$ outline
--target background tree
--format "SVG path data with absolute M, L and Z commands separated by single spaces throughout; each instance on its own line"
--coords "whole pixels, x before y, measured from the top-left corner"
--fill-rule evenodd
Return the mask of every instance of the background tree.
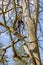
M 43 1 L 35 0 L 21 0 L 23 1 L 19 0 L 6 0 L 8 1 L 4 0 L 0 0 L 0 43 L 5 44 L 2 46 L 0 46 L 0 52 L 2 50 L 3 53 L 2 54 L 0 58 L 0 62 L 4 65 L 7 65 L 5 64 L 10 65 L 14 64 L 17 65 L 24 65 L 22 64 L 26 65 L 30 65 L 28 64 L 33 65 L 41 65 L 41 58 L 39 50 L 40 50 L 39 47 L 42 49 L 41 45 L 40 44 L 40 40 L 41 41 L 43 41 L 42 37 L 41 40 L 40 39 L 41 36 L 43 36 L 43 30 L 41 25 L 43 20 L 42 20 L 41 16 L 42 17 L 42 13 L 41 15 L 40 17 L 40 12 L 41 14 L 43 11 L 43 6 L 42 8 Z M 10 57 L 11 60 L 9 60 Z

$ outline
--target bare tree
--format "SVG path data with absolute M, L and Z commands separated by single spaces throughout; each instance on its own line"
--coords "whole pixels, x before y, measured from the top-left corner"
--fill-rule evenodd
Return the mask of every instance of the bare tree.
M 1 3 L 0 8 L 0 16 L 2 16 L 3 21 L 0 21 L 0 26 L 1 26 L 6 29 L 2 30 L 4 31 L 0 31 L 0 35 L 3 33 L 8 32 L 8 34 L 10 38 L 11 42 L 10 40 L 10 45 L 6 46 L 7 47 L 0 49 L 3 51 L 4 51 L 1 58 L 0 57 L 0 61 L 1 63 L 4 58 L 5 54 L 7 51 L 6 50 L 11 47 L 13 52 L 13 58 L 14 58 L 18 59 L 23 63 L 21 64 L 28 65 L 30 62 L 30 65 L 41 65 L 41 61 L 39 49 L 37 35 L 37 25 L 39 21 L 38 18 L 39 20 L 39 15 L 43 10 L 39 11 L 39 7 L 43 8 L 39 5 L 39 0 L 31 0 L 33 1 L 27 0 L 21 0 L 23 1 L 19 0 L 8 0 L 8 2 L 5 0 L 0 0 Z M 16 44 L 20 42 L 19 41 L 22 43 L 22 47 L 21 50 L 23 47 L 23 51 L 22 49 L 23 53 L 26 53 L 24 55 L 19 53 L 18 52 L 15 47 Z M 13 40 L 13 36 L 16 36 L 17 39 L 16 42 L 14 38 Z M 31 8 L 33 10 L 31 13 Z M 32 4 L 32 8 L 30 7 Z M 11 25 L 8 24 L 9 22 L 10 24 Z M 6 18 L 8 17 L 8 19 Z M 7 17 L 6 16 L 7 14 Z M 27 33 L 24 33 L 25 32 Z M 28 40 L 25 40 L 26 39 Z M 29 60 L 29 63 L 28 62 Z
M 32 17 L 30 17 L 30 13 L 29 0 L 23 0 L 23 6 L 22 4 L 23 10 L 23 14 L 25 21 L 24 19 L 25 23 L 24 21 L 25 25 L 25 27 L 27 32 L 27 36 L 29 41 L 31 44 L 29 45 L 30 47 L 30 49 L 33 55 L 36 62 L 36 64 L 34 65 L 38 64 L 36 65 L 41 65 L 40 56 L 38 47 L 37 34 L 36 36 L 37 26 L 38 19 L 39 11 L 39 0 L 34 0 L 34 11 Z M 32 47 L 34 48 L 31 48 Z

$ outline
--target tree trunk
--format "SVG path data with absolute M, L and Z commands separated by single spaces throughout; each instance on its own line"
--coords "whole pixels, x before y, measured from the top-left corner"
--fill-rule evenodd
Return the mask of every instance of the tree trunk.
M 29 2 L 29 0 L 23 0 L 22 9 L 23 7 L 23 14 L 25 27 L 27 32 L 25 33 L 27 33 L 27 37 L 30 44 L 28 46 L 31 51 L 31 52 L 33 55 L 36 62 L 36 64 L 35 65 L 36 65 L 37 64 L 37 65 L 41 65 L 40 57 L 38 45 L 37 36 L 36 34 L 37 28 L 38 15 L 37 11 L 39 10 L 37 8 L 39 7 L 38 4 L 39 4 L 38 0 L 34 0 L 35 4 L 34 2 L 34 8 L 36 6 L 36 10 L 35 8 L 36 11 L 34 13 L 32 18 L 31 19 L 30 15 Z M 33 65 L 35 64 L 33 63 L 30 64 Z M 37 14 L 37 15 L 36 16 L 36 14 Z

